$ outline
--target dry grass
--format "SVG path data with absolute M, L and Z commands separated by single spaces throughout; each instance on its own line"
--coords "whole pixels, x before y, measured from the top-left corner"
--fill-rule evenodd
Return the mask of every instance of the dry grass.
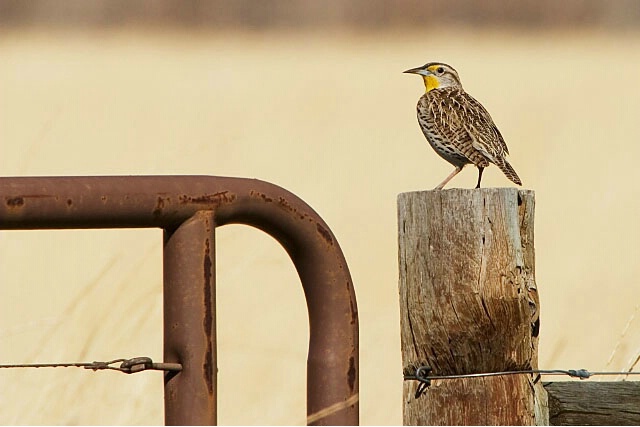
M 536 190 L 537 279 L 542 301 L 541 367 L 602 369 L 616 349 L 608 369 L 622 369 L 637 355 L 640 332 L 637 322 L 625 329 L 640 294 L 637 242 L 640 237 L 640 176 L 635 165 L 640 152 L 640 36 L 560 33 L 518 34 L 509 32 L 380 34 L 274 34 L 48 33 L 31 31 L 0 33 L 0 169 L 3 175 L 198 174 L 257 177 L 286 187 L 315 207 L 337 234 L 350 266 L 357 292 L 361 323 L 361 421 L 366 424 L 399 424 L 401 420 L 401 370 L 397 295 L 396 194 L 406 191 L 433 188 L 451 169 L 427 147 L 415 121 L 414 105 L 422 90 L 421 81 L 400 71 L 434 59 L 447 61 L 458 69 L 466 88 L 490 110 L 510 146 L 511 161 L 527 187 Z M 4 232 L 0 234 L 0 344 L 2 362 L 86 361 L 143 355 L 161 359 L 161 264 L 159 231 Z M 223 424 L 303 424 L 307 328 L 303 295 L 290 261 L 274 241 L 256 231 L 237 226 L 218 230 L 219 421 Z M 40 370 L 0 372 L 0 424 L 157 424 L 162 422 L 161 374 L 126 376 L 110 373 Z M 494 167 L 484 172 L 486 186 L 510 185 Z M 454 186 L 473 187 L 476 173 L 468 169 L 453 181 Z

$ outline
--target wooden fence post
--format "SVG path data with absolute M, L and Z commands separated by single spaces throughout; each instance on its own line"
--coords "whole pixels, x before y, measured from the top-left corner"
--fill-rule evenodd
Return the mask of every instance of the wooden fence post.
M 539 303 L 534 274 L 534 192 L 512 188 L 457 189 L 403 193 L 398 198 L 399 254 L 399 284 L 403 367 L 405 372 L 415 372 L 416 367 L 426 365 L 432 368 L 432 375 L 446 375 L 536 369 L 539 325 Z M 506 376 L 437 380 L 420 397 L 415 398 L 418 381 L 405 381 L 403 392 L 403 420 L 405 425 L 533 425 L 548 424 L 548 411 L 545 392 L 537 375 L 520 374 Z

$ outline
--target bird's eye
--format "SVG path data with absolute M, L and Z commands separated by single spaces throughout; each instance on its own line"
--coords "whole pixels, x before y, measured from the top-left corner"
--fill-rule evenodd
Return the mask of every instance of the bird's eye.
M 444 73 L 444 68 L 442 67 L 438 67 L 436 71 L 437 71 L 438 74 L 440 74 Z

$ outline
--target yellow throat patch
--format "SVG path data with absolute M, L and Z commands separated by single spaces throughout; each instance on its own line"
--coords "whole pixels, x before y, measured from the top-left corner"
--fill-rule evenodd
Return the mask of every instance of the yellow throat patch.
M 427 93 L 434 89 L 438 88 L 439 86 L 439 82 L 437 78 L 434 76 L 431 75 L 427 76 L 423 76 L 425 85 L 426 87 L 426 91 Z

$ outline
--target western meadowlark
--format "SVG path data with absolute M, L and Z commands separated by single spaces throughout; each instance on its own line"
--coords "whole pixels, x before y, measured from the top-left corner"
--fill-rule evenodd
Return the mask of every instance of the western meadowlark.
M 417 118 L 423 133 L 431 146 L 445 160 L 455 166 L 455 170 L 441 183 L 435 189 L 440 190 L 467 164 L 471 163 L 478 167 L 479 173 L 476 189 L 480 187 L 483 170 L 491 163 L 497 165 L 508 178 L 516 184 L 521 185 L 521 181 L 515 171 L 505 158 L 508 153 L 507 145 L 487 110 L 479 102 L 463 90 L 457 71 L 452 67 L 443 63 L 432 62 L 403 72 L 422 75 L 426 89 L 425 93 L 419 100 L 417 106 Z

